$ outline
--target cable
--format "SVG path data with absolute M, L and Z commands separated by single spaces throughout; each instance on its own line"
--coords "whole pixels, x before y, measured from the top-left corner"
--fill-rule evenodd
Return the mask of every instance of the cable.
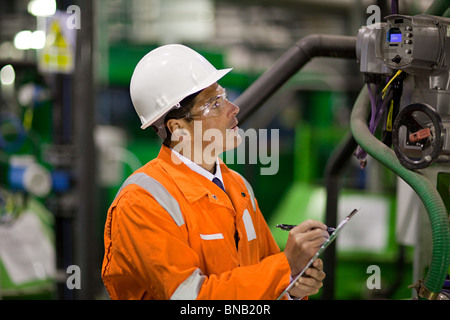
M 383 100 L 385 96 L 388 88 L 394 79 L 402 73 L 402 70 L 398 70 L 397 72 L 390 80 L 387 84 L 382 91 L 383 95 Z
M 397 73 L 388 83 L 384 88 L 382 92 L 382 98 L 375 98 L 375 95 L 371 88 L 370 83 L 367 83 L 367 87 L 369 95 L 371 106 L 371 115 L 368 126 L 370 131 L 372 135 L 374 135 L 382 116 L 387 108 L 388 103 L 392 100 L 393 94 L 393 90 L 390 85 L 395 78 L 401 73 L 397 71 Z M 355 157 L 360 160 L 361 170 L 365 167 L 367 163 L 366 156 L 367 158 L 367 152 L 359 145 L 355 153 Z M 375 92 L 379 89 L 377 85 Z

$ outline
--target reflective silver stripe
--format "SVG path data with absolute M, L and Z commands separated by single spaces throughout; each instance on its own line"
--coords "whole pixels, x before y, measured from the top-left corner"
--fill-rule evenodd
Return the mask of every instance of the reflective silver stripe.
M 243 180 L 246 187 L 250 195 L 250 199 L 254 210 L 256 213 L 256 206 L 254 193 L 252 188 L 250 184 L 243 176 L 236 172 L 242 179 Z
M 196 269 L 187 279 L 180 284 L 171 297 L 170 300 L 195 300 L 199 293 L 201 287 L 206 277 L 202 273 L 200 269 Z
M 154 197 L 159 204 L 168 212 L 178 226 L 181 226 L 185 223 L 180 209 L 179 204 L 167 190 L 156 180 L 144 173 L 136 173 L 131 176 L 123 183 L 116 196 L 117 197 L 122 190 L 127 186 L 131 184 L 135 184 L 146 190 L 150 194 Z
M 245 209 L 242 217 L 246 231 L 247 235 L 248 242 L 257 238 L 256 233 L 251 216 L 248 210 L 246 209 Z

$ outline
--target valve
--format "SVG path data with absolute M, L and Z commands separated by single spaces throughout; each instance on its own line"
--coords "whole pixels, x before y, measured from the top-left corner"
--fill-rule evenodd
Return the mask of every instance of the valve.
M 441 154 L 443 150 L 444 140 L 446 131 L 439 115 L 431 106 L 423 103 L 414 103 L 402 109 L 394 121 L 393 132 L 393 148 L 399 160 L 403 166 L 411 170 L 425 168 L 434 163 Z

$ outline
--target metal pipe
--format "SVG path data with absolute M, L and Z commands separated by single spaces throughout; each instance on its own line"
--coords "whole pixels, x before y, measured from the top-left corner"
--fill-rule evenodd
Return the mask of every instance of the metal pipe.
M 338 199 L 340 188 L 339 182 L 341 178 L 341 175 L 352 156 L 357 146 L 357 144 L 350 131 L 349 131 L 338 147 L 332 154 L 327 164 L 325 173 L 326 185 L 326 192 L 327 196 L 326 201 L 326 211 L 325 224 L 328 226 L 333 226 L 337 225 L 338 219 L 337 215 L 338 209 Z M 336 258 L 336 253 L 335 242 L 324 253 L 324 271 L 327 275 L 326 280 L 326 284 L 323 289 L 321 299 L 328 300 L 334 299 L 335 288 Z
M 248 88 L 236 99 L 235 104 L 240 107 L 240 111 L 238 115 L 238 119 L 241 123 L 248 119 L 259 107 L 295 74 L 308 62 L 315 57 L 330 57 L 356 59 L 356 37 L 333 35 L 312 34 L 301 39 L 276 61 L 273 66 L 264 73 Z
M 94 286 L 97 282 L 98 276 L 96 267 L 95 236 L 95 202 L 96 196 L 95 146 L 93 136 L 95 122 L 93 64 L 93 42 L 94 32 L 93 15 L 94 5 L 93 1 L 81 0 L 76 2 L 83 10 L 83 24 L 81 29 L 77 30 L 76 55 L 76 66 L 73 76 L 74 141 L 77 153 L 75 166 L 77 174 L 76 185 L 76 190 L 78 198 L 78 206 L 74 221 L 74 231 L 75 256 L 74 263 L 81 269 L 81 290 L 75 290 L 75 299 L 91 299 L 95 297 Z

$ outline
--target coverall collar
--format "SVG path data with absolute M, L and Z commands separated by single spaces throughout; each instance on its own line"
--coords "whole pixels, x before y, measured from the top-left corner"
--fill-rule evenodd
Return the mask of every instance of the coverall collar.
M 185 164 L 192 170 L 198 173 L 206 178 L 211 181 L 215 178 L 217 178 L 223 183 L 222 175 L 220 165 L 220 161 L 218 157 L 215 164 L 216 168 L 216 169 L 214 174 L 205 169 L 199 165 L 192 161 L 175 150 L 171 148 L 171 151 L 179 157 L 181 161 Z
M 206 195 L 213 201 L 218 201 L 222 204 L 233 209 L 233 205 L 228 197 L 219 187 L 205 177 L 192 170 L 186 165 L 183 163 L 177 164 L 173 162 L 171 149 L 163 145 L 158 156 L 164 169 L 166 170 L 173 179 L 174 182 L 185 196 L 189 203 L 193 203 Z M 226 185 L 230 175 L 229 169 L 226 166 L 221 159 L 219 159 L 220 167 L 224 184 Z

